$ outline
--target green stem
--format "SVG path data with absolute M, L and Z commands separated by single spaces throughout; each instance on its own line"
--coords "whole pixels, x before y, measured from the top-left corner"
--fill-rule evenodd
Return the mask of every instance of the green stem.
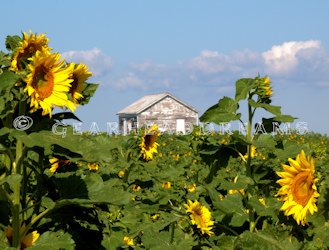
M 7 157 L 6 160 L 6 166 L 8 170 L 9 168 L 9 173 L 7 174 L 11 174 L 13 170 L 12 167 L 13 169 L 13 164 L 12 164 L 15 160 L 14 156 L 13 155 L 13 154 L 9 148 L 6 148 Z
M 175 228 L 176 222 L 173 222 L 171 225 L 171 237 L 170 244 L 172 244 L 174 239 Z
M 28 205 L 23 209 L 19 212 L 23 213 L 32 208 L 33 208 L 38 205 L 41 205 L 41 202 L 37 202 L 39 203 L 35 203 L 32 205 Z
M 26 205 L 26 201 L 27 185 L 27 178 L 26 167 L 23 167 L 23 176 L 22 189 L 23 187 L 22 194 L 22 209 L 25 209 Z M 23 215 L 23 220 L 26 220 L 26 212 L 24 212 Z
M 258 216 L 256 220 L 255 221 L 255 228 L 258 222 L 262 216 Z
M 19 182 L 14 188 L 14 200 L 13 221 L 13 247 L 20 248 L 19 230 L 20 228 L 20 189 L 21 185 Z M 23 145 L 22 141 L 18 139 L 16 143 L 16 162 L 13 163 L 14 174 L 21 174 L 22 151 Z
M 245 130 L 246 132 L 247 130 L 247 129 L 244 122 L 240 119 L 239 120 L 243 126 Z
M 37 216 L 28 224 L 23 232 L 19 238 L 19 242 L 23 239 L 28 231 L 32 226 L 35 223 L 51 210 L 50 208 L 49 208 L 45 210 Z
M 230 146 L 226 146 L 226 147 L 231 149 L 235 151 L 235 152 L 239 154 L 240 158 L 246 163 L 247 163 L 247 161 L 244 156 L 240 153 L 240 151 L 235 148 Z
M 263 221 L 262 230 L 266 230 L 268 222 L 267 218 Z
M 239 236 L 239 234 L 237 233 L 232 229 L 228 227 L 221 223 L 218 224 L 218 225 L 233 233 L 235 236 Z
M 7 174 L 10 175 L 11 173 L 11 169 L 12 163 L 11 159 L 9 155 L 4 156 L 6 157 L 6 166 Z
M 123 181 L 125 183 L 127 183 L 129 177 L 130 171 L 130 169 L 126 169 L 124 174 Z
M 19 248 L 18 247 L 20 246 L 19 239 L 19 232 L 20 224 L 19 220 L 20 208 L 20 184 L 17 184 L 14 188 L 14 194 L 13 213 L 13 247 Z M 13 163 L 14 167 L 14 171 L 16 172 L 16 165 L 17 164 Z
M 253 112 L 251 106 L 248 101 L 248 125 L 247 140 L 249 141 L 251 140 L 251 136 L 252 120 L 254 113 L 255 109 Z M 248 145 L 247 148 L 248 157 L 246 167 L 246 173 L 247 177 L 252 177 L 251 164 L 251 146 L 253 145 Z M 249 218 L 250 228 L 249 226 L 250 232 L 253 232 L 255 228 L 256 225 L 254 216 L 254 211 L 251 205 L 249 212 Z M 248 190 L 247 188 L 248 197 L 248 201 L 253 195 L 253 190 L 252 185 L 248 184 Z M 248 100 L 251 99 L 251 96 L 249 92 L 248 95 Z

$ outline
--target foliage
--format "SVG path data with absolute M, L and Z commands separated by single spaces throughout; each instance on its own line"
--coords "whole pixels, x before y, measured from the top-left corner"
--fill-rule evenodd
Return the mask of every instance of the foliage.
M 58 123 L 70 119 L 78 120 L 67 108 L 53 103 L 51 110 L 57 105 L 65 111 L 50 116 L 43 114 L 41 106 L 36 110 L 31 110 L 29 93 L 24 91 L 27 84 L 24 79 L 31 71 L 28 58 L 21 58 L 22 70 L 12 70 L 11 66 L 23 38 L 8 36 L 6 44 L 9 53 L 0 52 L 0 145 L 0 186 L 0 228 L 0 246 L 5 249 L 21 247 L 22 237 L 36 230 L 40 235 L 32 245 L 30 249 L 112 249 L 128 248 L 145 249 L 257 249 L 325 249 L 329 247 L 328 226 L 329 214 L 329 191 L 328 136 L 311 132 L 303 133 L 299 130 L 279 131 L 274 134 L 262 133 L 263 127 L 268 132 L 273 130 L 272 122 L 283 123 L 295 120 L 292 116 L 281 114 L 281 107 L 271 105 L 272 92 L 268 77 L 247 78 L 236 81 L 236 98 L 224 97 L 199 118 L 203 122 L 224 123 L 240 119 L 239 104 L 245 100 L 248 105 L 247 135 L 235 131 L 222 133 L 214 131 L 206 131 L 200 126 L 195 126 L 193 131 L 186 135 L 162 134 L 156 137 L 158 148 L 146 159 L 142 156 L 141 141 L 147 143 L 145 129 L 126 135 L 93 134 L 86 132 L 78 135 L 73 127 Z M 307 215 L 305 226 L 297 224 L 291 216 L 286 217 L 280 209 L 284 203 L 276 198 L 280 185 L 275 182 L 280 178 L 275 172 L 283 172 L 282 164 L 289 164 L 289 158 L 295 159 L 302 149 L 306 154 L 317 159 L 315 165 L 318 191 L 320 195 L 317 202 L 318 211 Z M 210 233 L 204 233 L 198 225 L 197 213 L 193 214 L 194 223 L 185 205 L 189 200 L 199 204 L 214 223 Z M 254 128 L 259 134 L 252 134 L 253 123 L 252 118 L 259 107 L 274 115 Z M 98 85 L 83 83 L 85 87 L 78 105 L 86 105 Z M 20 116 L 31 117 L 33 125 L 27 128 L 17 127 L 26 123 L 13 122 Z M 9 225 L 13 228 L 12 238 L 5 234 Z M 22 221 L 27 225 L 24 232 L 19 232 L 19 226 Z M 73 100 L 68 91 L 67 100 Z

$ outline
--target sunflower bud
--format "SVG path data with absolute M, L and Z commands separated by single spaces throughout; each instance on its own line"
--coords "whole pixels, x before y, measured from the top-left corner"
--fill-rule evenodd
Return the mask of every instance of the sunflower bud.
M 268 103 L 271 103 L 271 99 L 270 99 L 273 94 L 272 89 L 270 85 L 271 83 L 269 77 L 264 76 L 266 77 L 262 78 L 256 77 L 256 80 L 258 80 L 258 85 L 255 91 L 255 92 L 258 96 L 258 102 L 270 104 Z

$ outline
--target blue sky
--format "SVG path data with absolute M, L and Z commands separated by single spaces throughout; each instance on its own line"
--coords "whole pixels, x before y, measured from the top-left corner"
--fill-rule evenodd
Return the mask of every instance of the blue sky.
M 2 10 L 0 32 L 0 50 L 5 51 L 4 43 L 6 35 L 18 35 L 31 29 L 33 33 L 46 34 L 51 47 L 69 62 L 85 62 L 94 74 L 88 81 L 101 84 L 90 104 L 80 108 L 75 114 L 84 122 L 83 128 L 88 131 L 92 122 L 96 122 L 101 130 L 106 131 L 106 122 L 118 122 L 116 113 L 135 101 L 147 94 L 168 92 L 201 111 L 200 115 L 224 96 L 234 97 L 234 85 L 236 80 L 242 78 L 268 75 L 273 83 L 274 95 L 272 104 L 282 106 L 282 113 L 298 117 L 300 122 L 307 122 L 308 130 L 321 133 L 328 133 L 329 117 L 329 35 L 328 31 L 329 17 L 329 1 L 323 1 L 247 1 L 196 1 L 192 0 L 170 1 L 133 0 L 117 1 L 86 1 L 82 0 L 58 1 L 13 1 L 2 2 Z M 260 112 L 256 119 L 260 119 L 264 112 Z M 242 105 L 241 112 L 245 112 L 246 108 Z

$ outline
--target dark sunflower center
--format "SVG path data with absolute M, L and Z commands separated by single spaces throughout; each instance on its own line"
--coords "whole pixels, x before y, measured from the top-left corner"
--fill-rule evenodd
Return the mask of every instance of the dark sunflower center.
M 299 204 L 303 206 L 306 206 L 312 196 L 314 191 L 313 188 L 314 180 L 313 175 L 310 174 L 310 172 L 302 172 L 295 176 L 292 185 L 292 190 L 293 199 Z
M 153 139 L 152 141 L 152 135 L 146 135 L 145 138 L 145 149 L 148 150 L 152 147 L 153 141 L 152 143 Z
M 78 86 L 78 78 L 74 76 L 73 77 L 73 82 L 70 83 L 72 87 L 70 89 L 69 93 L 73 95 L 75 93 Z
M 22 70 L 24 68 L 22 68 L 20 60 L 22 59 L 31 57 L 38 49 L 36 45 L 34 44 L 29 44 L 24 50 L 23 52 L 18 54 L 17 57 L 17 66 L 18 70 Z
M 33 79 L 32 86 L 39 95 L 39 99 L 43 100 L 51 95 L 53 91 L 54 85 L 54 81 L 53 76 L 49 69 L 42 65 L 40 66 L 35 68 L 35 73 Z

